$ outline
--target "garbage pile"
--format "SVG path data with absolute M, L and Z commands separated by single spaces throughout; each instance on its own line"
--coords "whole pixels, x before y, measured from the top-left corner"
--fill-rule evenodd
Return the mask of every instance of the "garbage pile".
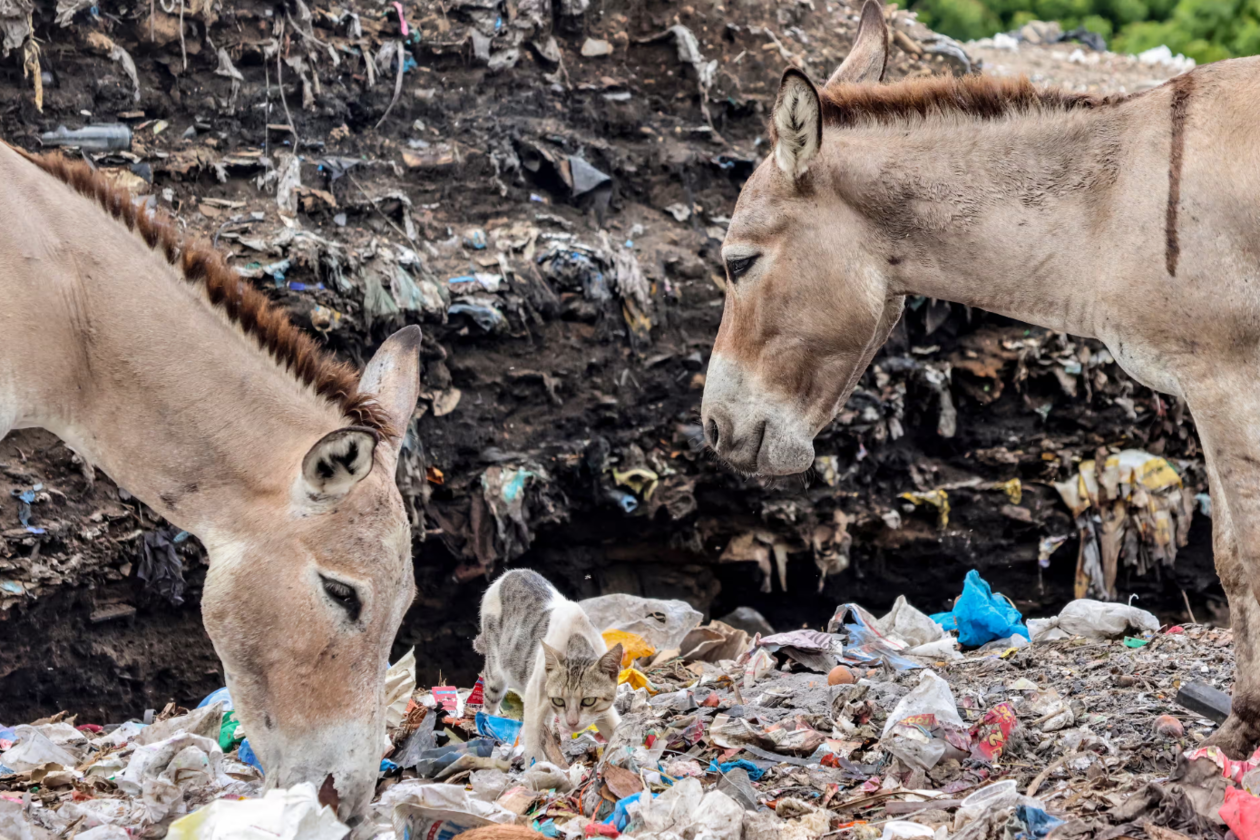
M 854 604 L 840 604 L 827 627 L 761 635 L 715 621 L 704 624 L 687 604 L 611 595 L 583 605 L 625 651 L 617 705 L 623 721 L 607 742 L 592 727 L 561 744 L 562 761 L 520 764 L 520 699 L 510 693 L 496 716 L 483 711 L 481 682 L 469 688 L 417 685 L 415 655 L 408 653 L 388 673 L 389 743 L 371 812 L 351 832 L 307 785 L 260 795 L 264 775 L 222 689 L 191 711 L 169 706 L 159 714 L 103 727 L 60 715 L 0 730 L 0 836 L 14 839 L 162 837 L 195 840 L 264 837 L 337 839 L 447 837 L 483 826 L 516 826 L 546 837 L 708 838 L 712 840 L 954 838 L 961 840 L 1143 836 L 1165 840 L 1185 837 L 1254 840 L 1260 805 L 1260 752 L 1248 762 L 1232 761 L 1201 743 L 1222 715 L 1208 703 L 1191 712 L 1177 703 L 1191 685 L 1207 698 L 1232 682 L 1231 634 L 1200 626 L 1162 626 L 1148 611 L 1121 604 L 1078 599 L 1053 618 L 1027 620 L 973 571 L 951 612 L 929 617 L 902 598 L 881 618 Z

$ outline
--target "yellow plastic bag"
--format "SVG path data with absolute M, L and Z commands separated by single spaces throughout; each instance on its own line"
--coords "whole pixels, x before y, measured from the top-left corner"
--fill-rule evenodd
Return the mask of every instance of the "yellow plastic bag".
M 658 693 L 657 689 L 651 684 L 646 675 L 634 668 L 626 668 L 619 673 L 618 684 L 629 684 L 633 690 L 637 690 L 641 688 L 646 688 L 649 694 L 654 695 Z
M 619 642 L 623 647 L 623 654 L 621 664 L 622 669 L 628 668 L 638 659 L 652 656 L 656 653 L 656 649 L 642 637 L 636 634 L 614 629 L 603 631 L 602 636 L 610 651 Z

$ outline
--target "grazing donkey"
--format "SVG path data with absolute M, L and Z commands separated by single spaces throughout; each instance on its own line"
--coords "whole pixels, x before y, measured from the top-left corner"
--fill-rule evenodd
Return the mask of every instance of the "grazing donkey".
M 1236 59 L 1198 68 L 1146 93 L 1107 99 L 1034 88 L 1027 80 L 945 77 L 879 84 L 887 61 L 887 30 L 877 1 L 866 0 L 854 49 L 821 90 L 796 68 L 786 71 L 772 114 L 772 155 L 751 175 L 736 205 L 722 251 L 728 275 L 724 314 L 710 360 L 701 417 L 709 445 L 738 471 L 777 475 L 804 472 L 814 461 L 813 439 L 832 419 L 902 313 L 904 295 L 915 294 L 969 304 L 1056 330 L 1101 339 L 1124 369 L 1142 384 L 1185 400 L 1197 423 L 1215 504 L 1213 523 L 1217 569 L 1229 597 L 1238 662 L 1232 714 L 1212 740 L 1234 755 L 1247 754 L 1260 736 L 1260 387 L 1260 145 L 1256 130 L 1260 59 Z
M 273 787 L 311 781 L 346 819 L 361 811 L 373 795 L 384 738 L 383 695 L 389 648 L 414 592 L 409 524 L 394 477 L 400 442 L 418 397 L 420 329 L 409 325 L 387 339 L 360 377 L 333 360 L 212 251 L 179 243 L 172 223 L 151 216 L 83 164 L 58 157 L 35 158 L 0 142 L 0 438 L 13 428 L 41 427 L 50 431 L 174 524 L 200 537 L 210 555 L 202 611 L 241 721 Z

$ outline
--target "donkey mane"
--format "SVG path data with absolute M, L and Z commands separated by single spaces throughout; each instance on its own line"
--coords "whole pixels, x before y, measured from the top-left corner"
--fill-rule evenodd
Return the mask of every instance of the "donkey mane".
M 896 125 L 927 117 L 955 115 L 980 120 L 994 120 L 1016 114 L 1094 109 L 1114 105 L 1127 100 L 1127 94 L 1102 97 L 1034 86 L 1026 77 L 1008 78 L 968 75 L 963 77 L 941 76 L 906 80 L 889 84 L 833 84 L 819 91 L 824 124 L 845 127 L 861 125 Z
M 13 147 L 24 158 L 85 196 L 96 201 L 104 211 L 140 237 L 152 249 L 160 253 L 191 284 L 203 283 L 211 304 L 225 312 L 231 322 L 256 341 L 259 348 L 318 395 L 337 406 L 353 422 L 390 439 L 399 433 L 391 427 L 387 414 L 371 394 L 359 392 L 356 369 L 324 352 L 311 337 L 294 325 L 285 312 L 271 303 L 269 299 L 228 265 L 221 254 L 210 247 L 179 241 L 174 224 L 166 217 L 146 212 L 132 200 L 130 192 L 114 185 L 83 162 L 58 154 L 37 156 Z

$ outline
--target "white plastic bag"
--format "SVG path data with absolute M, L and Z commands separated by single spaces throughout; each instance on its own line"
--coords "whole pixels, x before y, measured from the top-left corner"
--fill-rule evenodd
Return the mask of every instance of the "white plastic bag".
M 65 748 L 56 744 L 36 728 L 26 725 L 21 725 L 14 728 L 18 739 L 14 746 L 0 755 L 0 764 L 5 766 L 19 773 L 37 769 L 47 764 L 56 764 L 67 769 L 74 769 L 79 759 Z
M 621 593 L 586 599 L 578 603 L 600 632 L 613 629 L 634 633 L 642 637 L 659 651 L 679 648 L 686 635 L 699 624 L 703 615 L 684 601 L 652 599 Z
M 993 809 L 1013 808 L 1021 804 L 1044 810 L 1046 806 L 1041 801 L 1020 794 L 1015 780 L 1005 780 L 976 791 L 964 799 L 956 812 L 953 825 L 954 831 L 958 831 L 967 824 Z
M 492 824 L 514 824 L 517 815 L 501 806 L 476 799 L 463 785 L 437 784 L 422 784 L 408 787 L 389 799 L 394 803 L 392 818 L 395 831 L 399 837 L 426 837 L 453 836 L 470 829 Z M 404 786 L 400 783 L 392 792 Z
M 887 720 L 882 734 L 886 736 L 896 724 L 908 717 L 923 714 L 934 714 L 938 722 L 963 728 L 964 724 L 959 714 L 956 702 L 948 683 L 930 670 L 924 670 L 916 687 L 900 699 Z
M 744 815 L 744 808 L 724 792 L 715 790 L 705 793 L 698 778 L 688 777 L 653 799 L 639 801 L 636 822 L 641 821 L 642 829 L 638 834 L 666 836 L 670 833 L 702 840 L 724 840 L 741 837 Z
M 289 789 L 270 790 L 260 799 L 231 800 L 221 799 L 173 823 L 166 840 L 342 840 L 351 829 L 339 821 L 331 807 L 320 805 L 314 784 L 306 782 Z
M 1090 599 L 1077 599 L 1066 605 L 1057 617 L 1051 619 L 1030 621 L 1029 625 L 1034 641 L 1045 641 L 1052 628 L 1057 628 L 1070 635 L 1099 640 L 1118 638 L 1122 636 L 1157 632 L 1160 626 L 1158 619 L 1150 612 L 1121 603 L 1102 602 Z
M 908 603 L 904 595 L 899 595 L 889 613 L 876 622 L 876 628 L 883 636 L 895 638 L 910 647 L 916 647 L 938 641 L 946 635 L 944 629 L 925 614 Z

